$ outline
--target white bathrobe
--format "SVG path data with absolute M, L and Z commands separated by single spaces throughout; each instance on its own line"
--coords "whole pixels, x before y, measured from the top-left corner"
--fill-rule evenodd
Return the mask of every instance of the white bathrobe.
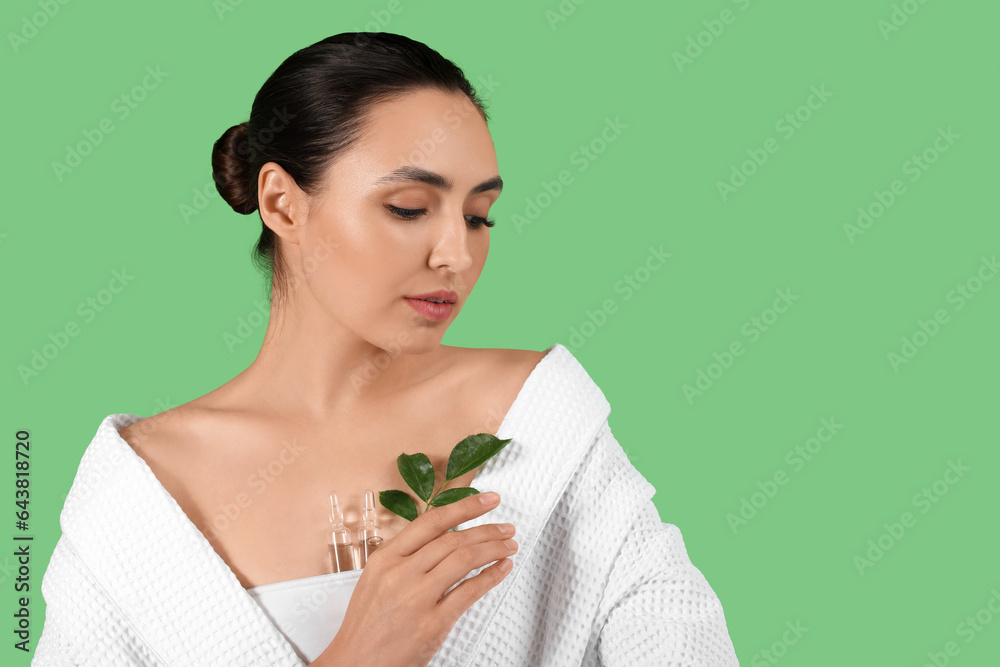
M 436 667 L 521 666 L 738 666 L 720 601 L 698 569 L 690 563 L 679 529 L 662 521 L 651 499 L 656 490 L 633 466 L 608 427 L 609 402 L 576 358 L 563 345 L 554 344 L 528 377 L 496 435 L 513 441 L 480 468 L 474 484 L 480 491 L 495 490 L 503 497 L 499 507 L 459 528 L 508 520 L 517 526 L 519 548 L 512 572 L 461 617 L 430 664 Z M 304 663 L 140 457 L 117 433 L 140 416 L 114 413 L 103 420 L 84 456 L 60 517 L 62 532 L 40 587 L 48 609 L 32 665 L 153 666 L 300 666 Z

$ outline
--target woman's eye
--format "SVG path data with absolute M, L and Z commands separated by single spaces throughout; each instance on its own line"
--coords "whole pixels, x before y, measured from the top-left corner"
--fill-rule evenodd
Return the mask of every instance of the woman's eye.
M 425 213 L 426 209 L 410 209 L 397 207 L 387 203 L 386 208 L 395 215 L 404 219 L 413 219 Z
M 390 204 L 386 204 L 386 208 L 397 217 L 408 220 L 414 219 L 426 213 L 426 209 L 411 209 L 398 207 Z M 493 227 L 496 221 L 478 216 L 470 215 L 466 215 L 465 218 L 472 229 L 478 229 L 484 226 L 489 227 Z
M 496 221 L 485 218 L 471 215 L 467 215 L 466 218 L 470 225 L 474 229 L 478 229 L 483 226 L 489 227 L 493 227 Z

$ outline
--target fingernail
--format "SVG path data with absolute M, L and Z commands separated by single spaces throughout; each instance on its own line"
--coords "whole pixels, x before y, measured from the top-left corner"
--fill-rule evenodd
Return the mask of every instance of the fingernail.
M 484 505 L 491 505 L 497 503 L 499 500 L 499 495 L 494 492 L 488 492 L 486 493 L 479 494 L 480 500 Z
M 512 561 L 508 559 L 499 563 L 498 568 L 500 571 L 505 573 L 510 571 L 512 567 Z

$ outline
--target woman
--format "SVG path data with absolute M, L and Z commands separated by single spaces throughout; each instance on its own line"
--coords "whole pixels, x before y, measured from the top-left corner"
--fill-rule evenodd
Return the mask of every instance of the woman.
M 42 586 L 48 613 L 34 663 L 41 665 L 534 665 L 737 664 L 718 599 L 688 558 L 678 530 L 661 521 L 650 499 L 654 490 L 630 463 L 608 428 L 609 405 L 582 365 L 559 343 L 544 350 L 471 349 L 441 346 L 442 335 L 466 302 L 483 269 L 489 246 L 489 210 L 503 187 L 483 105 L 458 67 L 421 43 L 389 33 L 344 33 L 292 54 L 267 80 L 254 100 L 249 121 L 228 129 L 214 146 L 213 169 L 220 194 L 240 214 L 259 212 L 263 224 L 255 259 L 272 274 L 270 320 L 259 355 L 245 371 L 207 395 L 149 419 L 123 414 L 108 415 L 84 456 L 61 518 L 63 532 Z M 327 550 L 329 493 L 338 493 L 348 528 L 357 529 L 364 490 L 406 489 L 395 465 L 399 453 L 425 452 L 440 472 L 457 441 L 481 431 L 512 440 L 498 456 L 448 485 L 496 490 L 504 500 L 484 504 L 486 493 L 422 513 L 413 523 L 384 510 L 378 513 L 385 541 L 361 570 L 331 573 Z

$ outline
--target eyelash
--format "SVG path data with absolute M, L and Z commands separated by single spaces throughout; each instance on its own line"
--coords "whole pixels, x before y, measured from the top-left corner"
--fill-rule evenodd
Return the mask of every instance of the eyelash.
M 389 211 L 401 219 L 412 220 L 426 213 L 426 209 L 406 209 L 387 204 L 386 207 Z M 489 228 L 494 226 L 495 220 L 470 215 L 465 217 L 473 229 L 478 229 L 484 226 Z

